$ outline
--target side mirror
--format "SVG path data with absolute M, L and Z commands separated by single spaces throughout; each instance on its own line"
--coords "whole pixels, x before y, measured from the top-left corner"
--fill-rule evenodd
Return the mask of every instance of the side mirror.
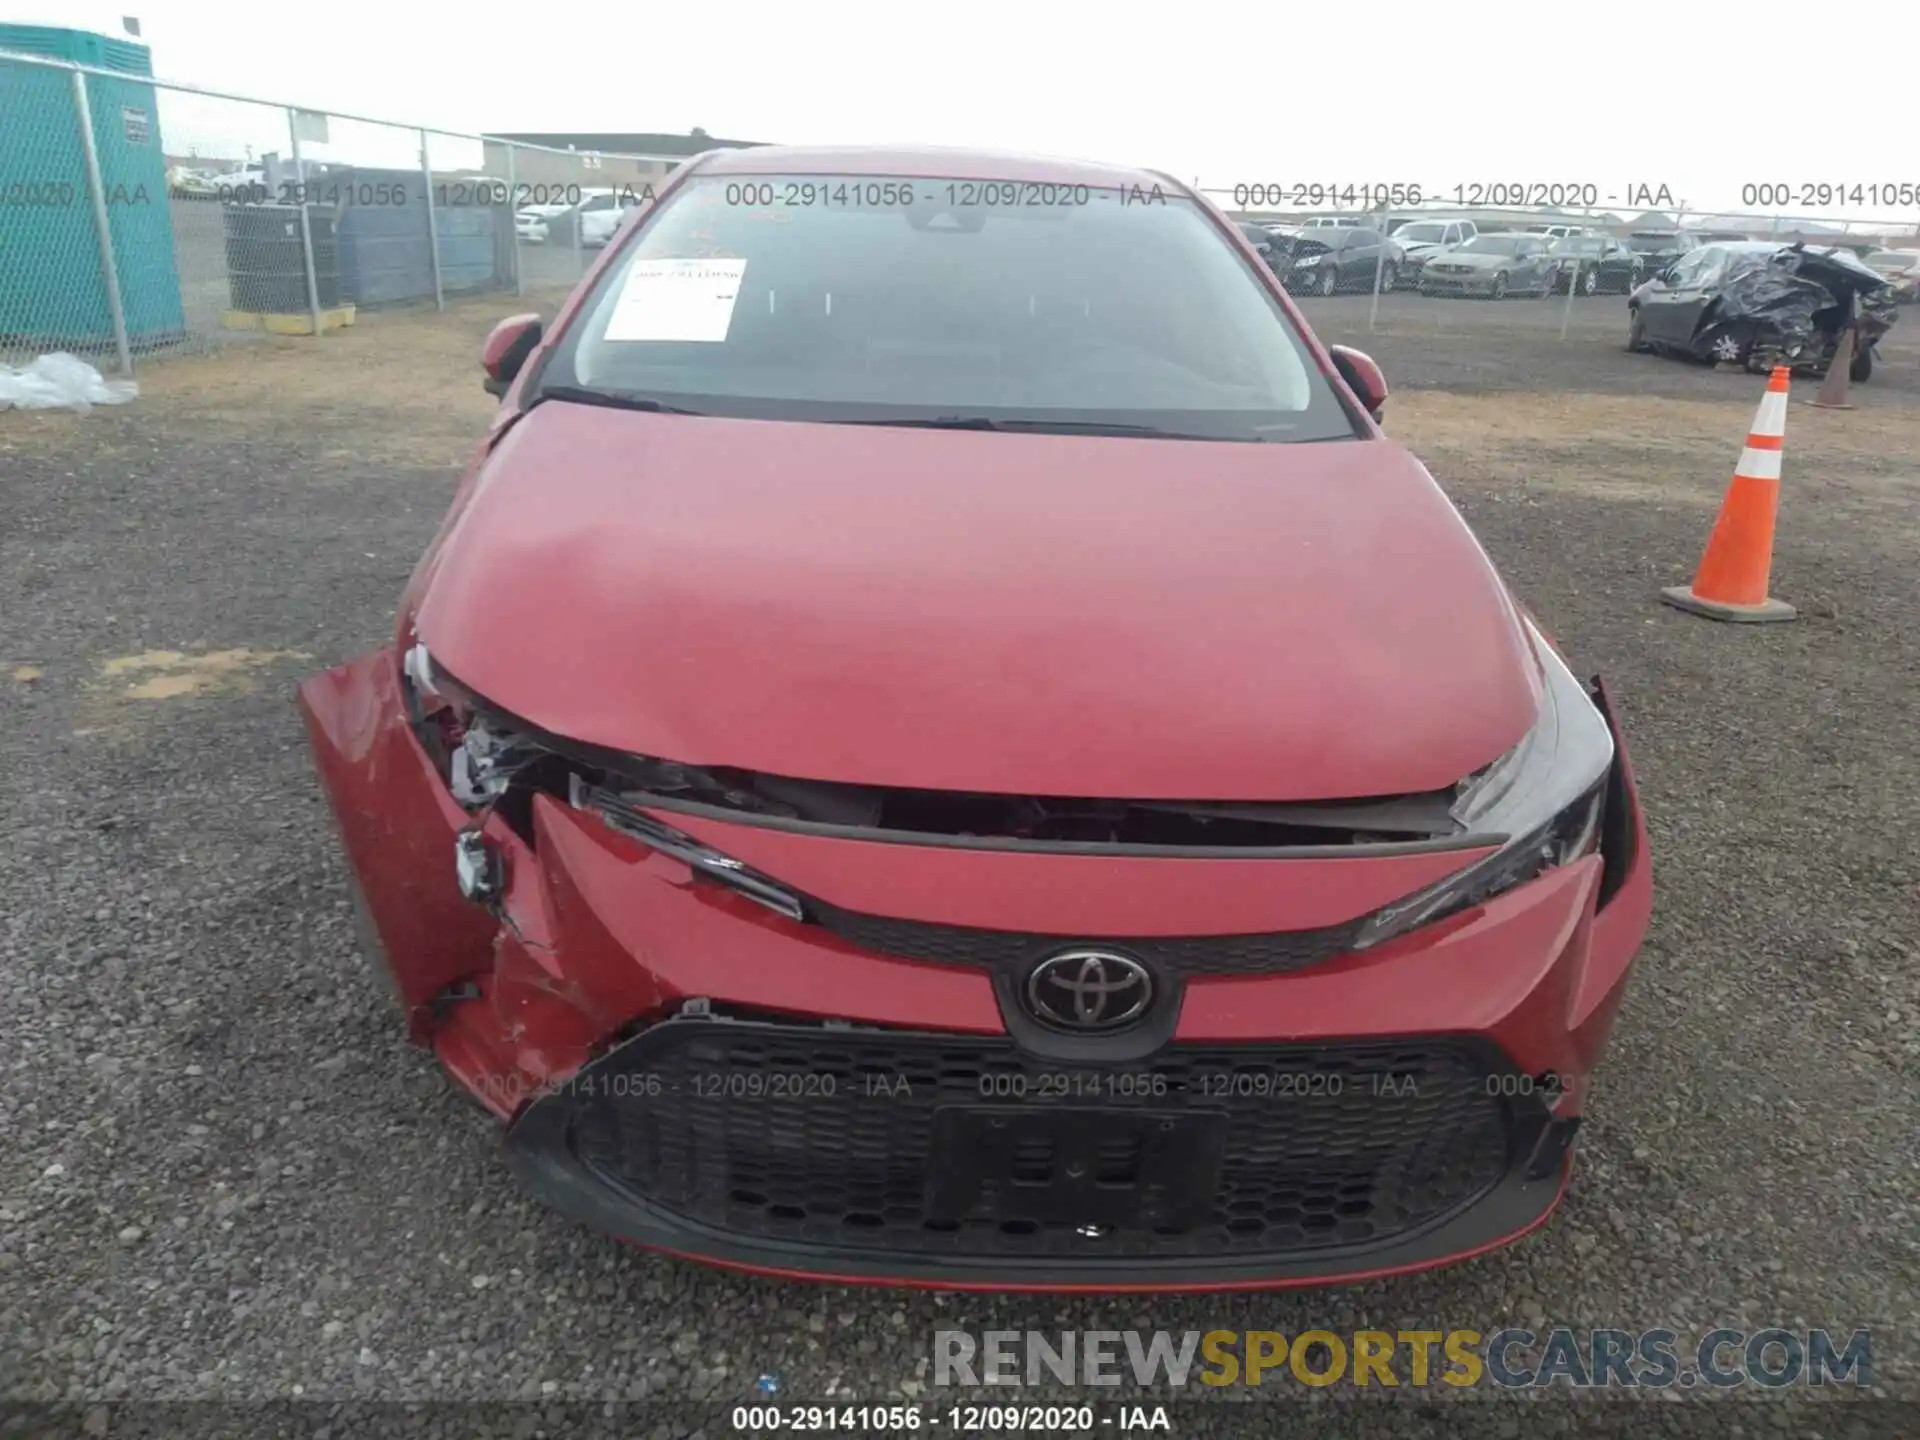
M 502 398 L 528 357 L 538 345 L 543 335 L 543 324 L 538 314 L 526 313 L 505 318 L 493 327 L 483 345 L 481 362 L 485 377 L 483 384 L 487 393 Z
M 1329 347 L 1329 353 L 1341 377 L 1359 400 L 1377 424 L 1389 392 L 1383 373 L 1375 361 L 1365 353 L 1347 346 L 1334 345 Z

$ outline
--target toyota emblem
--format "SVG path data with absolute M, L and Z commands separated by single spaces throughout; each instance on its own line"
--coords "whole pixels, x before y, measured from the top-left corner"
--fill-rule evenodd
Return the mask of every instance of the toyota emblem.
M 1146 967 L 1129 957 L 1108 951 L 1086 949 L 1061 952 L 1042 960 L 1029 975 L 1026 987 L 1027 1004 L 1039 1022 L 1058 1029 L 1085 1032 L 1111 1031 L 1133 1023 L 1146 1012 L 1154 996 L 1154 979 Z

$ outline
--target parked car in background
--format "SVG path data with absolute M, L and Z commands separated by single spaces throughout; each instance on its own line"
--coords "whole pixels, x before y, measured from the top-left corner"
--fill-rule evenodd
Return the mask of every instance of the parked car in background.
M 217 196 L 220 178 L 217 174 L 194 167 L 176 165 L 168 168 L 166 172 L 167 183 L 170 194 L 190 198 L 207 198 Z
M 1391 291 L 1397 282 L 1404 256 L 1399 246 L 1371 227 L 1309 227 L 1294 239 L 1282 278 L 1288 288 L 1329 297 L 1343 290 L 1374 289 L 1378 270 L 1378 288 L 1383 293 Z
M 1249 222 L 1239 222 L 1238 227 L 1244 237 L 1260 254 L 1263 261 L 1271 268 L 1276 268 L 1286 247 L 1284 239 L 1268 227 Z
M 595 248 L 605 244 L 638 197 L 635 192 L 601 188 L 576 190 L 581 198 L 570 203 L 561 202 L 527 205 L 516 212 L 516 236 L 526 243 L 549 243 L 570 246 L 577 242 L 584 248 Z
M 1399 280 L 1404 283 L 1414 283 L 1426 262 L 1439 252 L 1463 244 L 1479 233 L 1474 221 L 1429 219 L 1400 221 L 1388 236 L 1402 251 Z
M 1920 250 L 1900 249 L 1877 249 L 1865 256 L 1865 264 L 1889 280 L 1892 286 L 1892 299 L 1897 303 L 1913 303 L 1920 298 Z
M 1641 255 L 1620 241 L 1604 235 L 1587 234 L 1563 238 L 1552 245 L 1550 253 L 1558 264 L 1553 283 L 1554 293 L 1565 294 L 1571 285 L 1580 295 L 1629 294 L 1644 279 L 1645 261 Z
M 1547 237 L 1517 232 L 1487 232 L 1428 260 L 1421 270 L 1417 289 L 1423 295 L 1479 295 L 1498 300 L 1514 294 L 1550 295 L 1558 264 L 1549 254 Z
M 1623 242 L 1642 257 L 1646 274 L 1650 277 L 1656 275 L 1669 264 L 1699 247 L 1700 242 L 1687 232 L 1675 230 L 1644 230 L 1631 232 Z
M 1583 225 L 1566 223 L 1553 223 L 1549 224 L 1535 224 L 1524 227 L 1523 233 L 1545 236 L 1554 241 L 1584 235 L 1589 232 L 1589 227 Z
M 641 203 L 640 195 L 630 191 L 596 193 L 583 201 L 574 213 L 574 221 L 580 228 L 580 242 L 583 248 L 599 248 L 605 246 L 630 211 Z
M 1857 341 L 1849 378 L 1863 383 L 1873 371 L 1877 344 L 1894 320 L 1891 282 L 1846 249 L 1745 240 L 1700 247 L 1636 289 L 1629 298 L 1629 350 L 1673 354 L 1708 362 L 1737 363 L 1758 374 L 1784 362 L 1800 374 L 1824 375 L 1849 320 L 1855 321 Z
M 518 210 L 515 215 L 515 227 L 516 239 L 522 243 L 542 244 L 548 241 L 552 232 L 552 222 L 565 215 L 573 208 L 569 205 L 560 203 L 529 205 Z

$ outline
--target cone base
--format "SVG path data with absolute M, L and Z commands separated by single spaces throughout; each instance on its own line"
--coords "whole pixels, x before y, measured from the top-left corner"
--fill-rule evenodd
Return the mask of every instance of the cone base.
M 1679 609 L 1717 620 L 1739 623 L 1761 623 L 1791 621 L 1797 617 L 1797 610 L 1790 604 L 1770 598 L 1757 605 L 1729 604 L 1700 597 L 1688 586 L 1663 587 L 1660 593 L 1663 601 Z

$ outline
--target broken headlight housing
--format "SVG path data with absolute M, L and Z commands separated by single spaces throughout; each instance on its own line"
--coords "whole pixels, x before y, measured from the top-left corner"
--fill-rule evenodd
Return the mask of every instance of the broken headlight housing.
M 415 644 L 406 654 L 402 665 L 409 721 L 458 802 L 477 816 L 497 809 L 512 828 L 531 840 L 531 795 L 544 792 L 578 810 L 598 815 L 610 827 L 688 865 L 696 875 L 723 885 L 788 918 L 799 921 L 806 916 L 800 898 L 739 862 L 652 817 L 629 797 L 638 792 L 621 767 L 648 763 L 633 757 L 618 757 L 540 733 L 472 693 L 434 665 L 424 645 Z M 498 893 L 499 875 L 488 870 L 476 832 L 472 845 L 457 854 L 462 892 L 472 899 Z M 672 767 L 655 766 L 654 782 L 672 782 Z
M 1605 795 L 1615 750 L 1612 731 L 1587 691 L 1530 621 L 1526 628 L 1545 675 L 1538 719 L 1520 743 L 1498 760 L 1459 783 L 1451 813 L 1469 833 L 1501 841 L 1498 849 L 1470 866 L 1367 917 L 1352 947 L 1360 951 L 1473 907 L 1592 852 L 1597 847 Z
M 415 644 L 403 658 L 404 693 L 414 731 L 436 761 L 454 797 L 468 809 L 483 809 L 502 799 L 521 770 L 548 757 L 550 752 L 525 736 L 490 707 L 436 669 L 425 645 Z

